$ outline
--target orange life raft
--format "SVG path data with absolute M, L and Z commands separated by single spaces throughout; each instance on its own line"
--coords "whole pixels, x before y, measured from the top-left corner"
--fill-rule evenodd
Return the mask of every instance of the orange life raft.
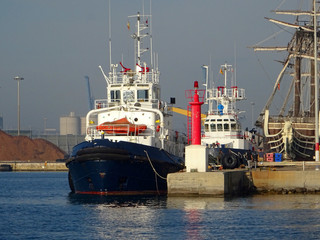
M 96 129 L 102 131 L 106 132 L 108 134 L 129 134 L 133 133 L 136 134 L 144 132 L 147 128 L 147 126 L 143 124 L 134 124 L 129 122 L 126 117 L 110 122 L 105 122 L 97 126 Z

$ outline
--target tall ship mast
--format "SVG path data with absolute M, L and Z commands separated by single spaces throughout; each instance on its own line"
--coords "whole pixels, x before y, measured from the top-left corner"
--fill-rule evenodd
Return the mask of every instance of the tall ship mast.
M 281 153 L 285 159 L 300 160 L 310 160 L 315 156 L 316 131 L 317 127 L 316 121 L 319 113 L 317 109 L 316 94 L 315 88 L 317 75 L 314 70 L 317 69 L 318 53 L 318 43 L 315 36 L 319 35 L 314 19 L 315 8 L 309 11 L 296 10 L 285 11 L 281 9 L 273 12 L 280 15 L 289 15 L 296 16 L 295 24 L 269 18 L 265 18 L 269 21 L 295 30 L 292 37 L 287 46 L 279 47 L 261 47 L 257 46 L 253 47 L 255 51 L 282 51 L 286 52 L 286 57 L 284 61 L 280 61 L 283 66 L 274 84 L 272 92 L 260 114 L 256 122 L 256 126 L 262 128 L 266 139 L 266 148 L 271 151 Z M 280 88 L 287 84 L 287 91 L 283 98 L 282 105 L 277 105 L 279 112 L 272 112 L 271 106 L 276 104 L 274 100 L 276 95 L 280 93 Z M 316 11 L 317 16 L 320 13 Z

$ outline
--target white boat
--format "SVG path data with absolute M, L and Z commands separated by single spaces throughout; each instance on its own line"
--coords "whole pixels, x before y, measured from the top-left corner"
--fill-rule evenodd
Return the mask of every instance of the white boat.
M 206 103 L 208 106 L 208 114 L 204 121 L 204 134 L 202 135 L 201 144 L 206 145 L 212 149 L 211 154 L 216 155 L 221 150 L 224 156 L 220 160 L 224 168 L 234 168 L 245 162 L 244 159 L 247 158 L 246 154 L 250 151 L 254 150 L 253 147 L 256 144 L 254 131 L 243 131 L 239 119 L 239 112 L 236 107 L 236 102 L 238 101 L 245 100 L 245 89 L 240 88 L 236 85 L 236 81 L 233 75 L 234 71 L 232 65 L 225 64 L 220 67 L 220 73 L 224 78 L 224 85 L 216 86 L 211 82 L 211 83 L 206 80 Z M 209 70 L 206 65 L 206 70 Z

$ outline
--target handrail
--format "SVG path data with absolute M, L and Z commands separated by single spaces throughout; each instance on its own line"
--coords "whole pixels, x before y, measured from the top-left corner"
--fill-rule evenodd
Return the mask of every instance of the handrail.
M 302 171 L 305 171 L 305 167 L 308 166 L 319 166 L 319 162 L 313 161 L 299 161 L 291 162 L 287 161 L 277 162 L 268 162 L 264 161 L 262 162 L 257 162 L 257 167 L 276 167 L 293 166 L 300 166 L 302 167 Z
M 159 83 L 159 72 L 153 72 L 155 71 L 139 73 L 137 74 L 133 72 L 128 71 L 126 72 L 118 72 L 113 74 L 112 72 L 109 76 L 109 77 L 111 84 L 115 84 L 130 83 L 134 81 L 140 83 Z

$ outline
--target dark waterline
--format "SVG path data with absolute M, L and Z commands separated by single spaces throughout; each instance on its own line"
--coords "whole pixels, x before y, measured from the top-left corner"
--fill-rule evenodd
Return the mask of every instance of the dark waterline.
M 70 193 L 67 178 L 67 172 L 0 172 L 0 239 L 247 239 L 319 239 L 320 233 L 320 195 L 263 195 L 229 199 L 219 198 L 147 197 L 130 197 L 80 196 Z

